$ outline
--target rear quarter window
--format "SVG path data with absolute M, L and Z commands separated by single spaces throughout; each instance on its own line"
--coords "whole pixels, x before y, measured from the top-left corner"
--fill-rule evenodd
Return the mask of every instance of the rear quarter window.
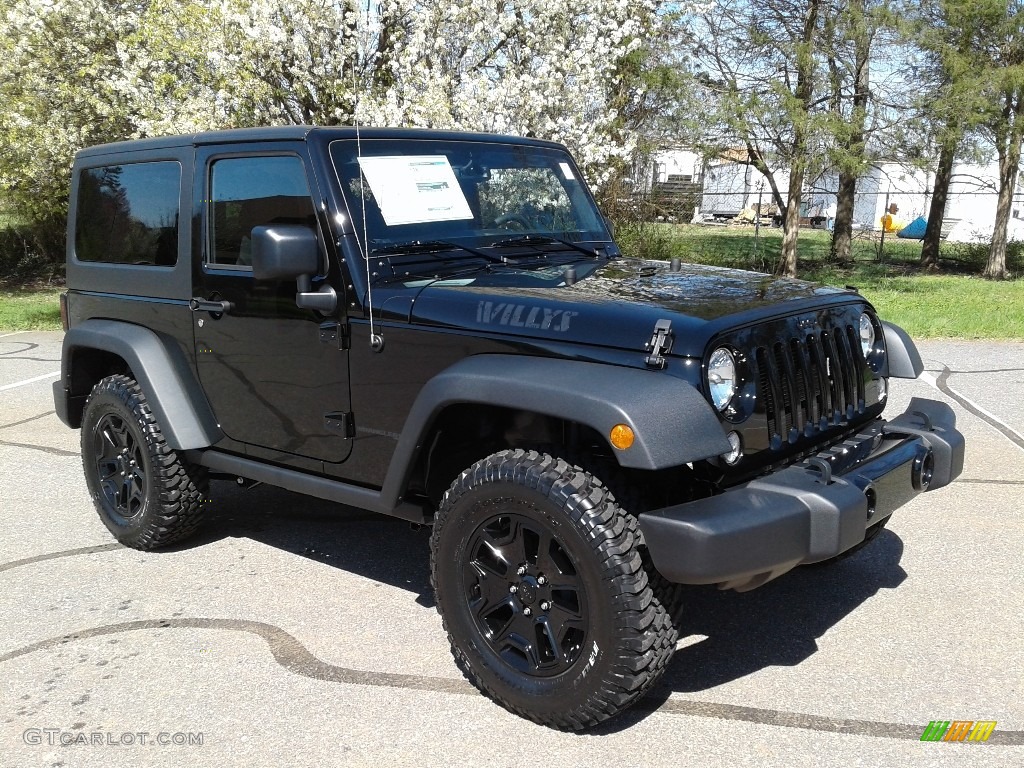
M 177 259 L 179 234 L 181 167 L 175 160 L 106 166 L 84 169 L 79 178 L 75 225 L 75 253 L 79 261 L 158 266 L 173 266 Z

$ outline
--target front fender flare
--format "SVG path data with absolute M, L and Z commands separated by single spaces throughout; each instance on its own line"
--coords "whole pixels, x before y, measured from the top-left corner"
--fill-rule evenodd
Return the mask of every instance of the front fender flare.
M 606 438 L 613 426 L 622 423 L 631 427 L 636 437 L 632 447 L 614 452 L 623 467 L 653 470 L 672 467 L 726 453 L 730 448 L 725 432 L 707 400 L 688 382 L 661 372 L 582 361 L 497 354 L 472 356 L 459 361 L 432 378 L 420 392 L 404 425 L 383 489 L 385 495 L 398 500 L 412 466 L 437 415 L 448 405 L 474 403 L 519 409 L 574 421 L 591 427 Z
M 125 322 L 101 319 L 89 319 L 75 326 L 66 333 L 63 342 L 61 384 L 65 392 L 71 383 L 71 362 L 76 350 L 102 350 L 116 355 L 125 361 L 142 390 L 169 446 L 178 450 L 205 448 L 221 440 L 223 434 L 189 363 L 172 342 L 166 342 L 155 332 L 144 327 Z
M 916 379 L 924 370 L 923 362 L 916 346 L 912 339 L 904 329 L 884 320 L 882 323 L 887 354 L 888 372 L 890 376 L 899 378 Z

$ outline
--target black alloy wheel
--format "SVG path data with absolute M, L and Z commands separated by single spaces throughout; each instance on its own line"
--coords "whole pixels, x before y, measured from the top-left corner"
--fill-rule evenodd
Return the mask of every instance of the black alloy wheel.
M 465 597 L 480 632 L 494 653 L 514 669 L 527 674 L 548 677 L 564 673 L 580 658 L 588 636 L 588 618 L 586 590 L 571 556 L 564 545 L 543 521 L 518 513 L 495 515 L 478 527 L 471 538 L 463 570 Z
M 189 462 L 169 446 L 138 383 L 126 375 L 113 375 L 103 379 L 95 385 L 85 405 L 82 421 L 81 450 L 87 485 L 100 518 L 119 542 L 134 549 L 149 550 L 180 541 L 193 533 L 201 522 L 208 481 L 206 470 Z
M 614 716 L 645 694 L 663 672 L 674 651 L 678 633 L 666 608 L 653 593 L 643 564 L 637 520 L 618 506 L 612 495 L 594 476 L 564 460 L 533 451 L 505 450 L 476 463 L 460 475 L 446 493 L 435 518 L 431 542 L 431 576 L 437 602 L 456 662 L 471 682 L 509 710 L 541 724 L 568 730 L 583 730 Z
M 147 493 L 146 461 L 142 448 L 123 418 L 115 413 L 105 413 L 93 429 L 91 437 L 94 443 L 95 469 L 104 506 L 119 517 L 126 523 L 143 512 Z

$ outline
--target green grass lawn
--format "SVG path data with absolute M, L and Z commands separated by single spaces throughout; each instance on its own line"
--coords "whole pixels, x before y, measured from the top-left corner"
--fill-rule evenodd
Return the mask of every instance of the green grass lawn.
M 840 269 L 828 263 L 831 240 L 830 232 L 802 229 L 798 240 L 799 277 L 838 286 L 855 285 L 876 307 L 883 318 L 903 327 L 916 338 L 1024 339 L 1024 280 L 990 281 L 978 277 L 985 258 L 985 247 L 944 243 L 942 247 L 944 274 L 922 274 L 918 268 L 921 243 L 889 237 L 881 243 L 877 233 L 859 233 L 853 240 L 854 266 Z M 765 226 L 756 239 L 753 227 L 651 224 L 621 226 L 617 238 L 625 253 L 646 258 L 666 259 L 677 256 L 685 261 L 772 272 L 780 258 L 782 232 Z M 1010 268 L 1021 272 L 1020 249 L 1011 252 Z
M 0 331 L 37 330 L 61 330 L 59 295 L 63 289 L 59 288 L 22 288 L 2 287 L 0 291 Z
M 764 225 L 756 235 L 753 225 L 745 226 L 677 225 L 645 223 L 625 225 L 619 228 L 616 239 L 628 253 L 646 258 L 667 258 L 675 256 L 689 262 L 722 264 L 755 269 L 765 263 L 773 267 L 781 256 L 782 229 Z M 916 262 L 920 253 L 920 243 L 888 236 L 883 243 L 877 233 L 861 232 L 855 234 L 852 247 L 855 261 L 877 261 L 880 252 L 884 261 L 899 262 Z M 828 258 L 831 245 L 831 233 L 823 230 L 805 228 L 800 231 L 798 250 L 800 261 L 823 262 Z
M 921 276 L 883 278 L 854 282 L 883 318 L 901 326 L 915 338 L 1002 339 L 1024 339 L 1024 280 L 997 282 L 969 276 Z
M 839 269 L 827 263 L 829 233 L 814 230 L 801 232 L 799 244 L 799 274 L 804 278 L 832 285 L 854 285 L 875 305 L 882 317 L 903 327 L 916 338 L 1024 339 L 1024 280 L 992 282 L 970 274 L 916 274 L 920 245 L 910 241 L 886 241 L 882 261 L 878 261 L 878 240 L 860 236 L 854 241 L 856 260 L 851 268 Z M 654 258 L 679 257 L 688 261 L 771 272 L 777 262 L 782 233 L 765 227 L 756 242 L 752 228 L 657 225 L 641 225 L 642 232 L 621 227 L 618 238 L 626 254 Z M 0 285 L 0 331 L 25 330 L 59 330 L 59 287 L 21 287 Z M 946 261 L 948 270 L 962 270 L 973 265 L 961 261 Z M 976 251 L 950 251 L 953 256 L 976 256 Z

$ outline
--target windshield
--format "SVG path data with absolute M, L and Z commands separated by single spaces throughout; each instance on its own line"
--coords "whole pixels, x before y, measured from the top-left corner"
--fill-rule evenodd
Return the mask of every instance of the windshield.
M 571 249 L 573 243 L 610 242 L 608 230 L 569 154 L 563 150 L 538 146 L 470 141 L 363 139 L 359 156 L 354 140 L 335 141 L 331 146 L 331 155 L 361 244 L 365 201 L 367 253 L 383 253 L 431 248 L 536 248 L 537 244 L 561 243 Z

